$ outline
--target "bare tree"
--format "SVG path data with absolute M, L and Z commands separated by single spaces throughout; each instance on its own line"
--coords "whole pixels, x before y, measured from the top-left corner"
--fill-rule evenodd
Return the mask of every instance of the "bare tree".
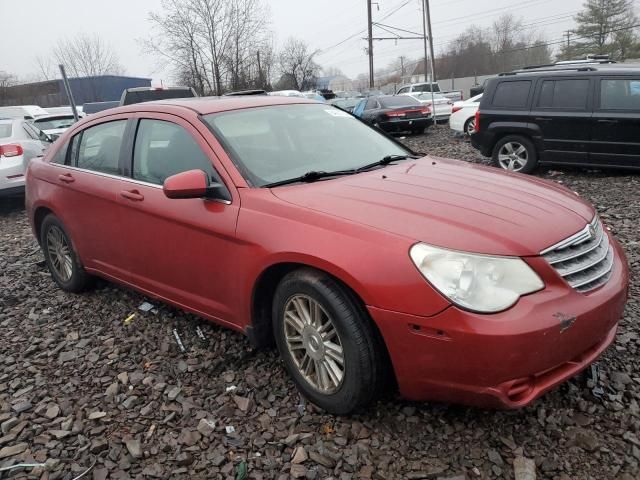
M 302 40 L 290 37 L 283 46 L 279 56 L 279 66 L 282 75 L 290 78 L 294 85 L 295 89 L 300 90 L 311 87 L 321 68 L 313 61 L 318 51 L 309 51 L 308 45 Z
M 149 17 L 155 32 L 153 37 L 142 42 L 145 50 L 173 67 L 177 79 L 190 85 L 203 94 L 222 94 L 227 90 L 269 85 L 273 59 L 273 49 L 271 45 L 271 33 L 268 28 L 269 11 L 262 0 L 162 0 L 162 12 L 152 12 Z
M 53 57 L 58 64 L 63 64 L 71 77 L 84 77 L 111 74 L 121 74 L 123 71 L 116 54 L 109 45 L 104 42 L 98 35 L 87 35 L 81 34 L 73 38 L 59 40 L 53 49 Z
M 8 97 L 8 88 L 16 84 L 17 82 L 17 77 L 14 75 L 4 71 L 0 71 L 0 105 L 5 105 Z

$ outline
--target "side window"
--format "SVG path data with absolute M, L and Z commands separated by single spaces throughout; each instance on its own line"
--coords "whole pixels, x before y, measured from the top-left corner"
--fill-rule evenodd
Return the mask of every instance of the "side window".
M 526 107 L 531 85 L 531 80 L 521 80 L 519 81 L 504 81 L 499 83 L 494 94 L 492 105 L 495 107 L 516 108 L 524 108 Z
M 119 162 L 120 150 L 123 140 L 124 132 L 126 125 L 126 120 L 119 120 L 97 125 L 83 130 L 79 139 L 79 145 L 77 155 L 77 167 L 90 170 L 116 175 L 120 174 Z M 74 139 L 72 150 L 73 157 L 73 146 L 75 146 L 77 135 Z
M 369 100 L 368 98 L 366 105 L 365 110 L 369 110 L 377 108 L 377 100 L 376 102 L 375 98 L 370 98 Z
M 142 119 L 139 124 L 136 136 L 133 161 L 133 178 L 139 180 L 155 184 L 161 185 L 166 178 L 181 172 L 196 169 L 204 170 L 208 175 L 210 180 L 221 182 L 214 170 L 211 161 L 190 134 L 182 126 L 169 122 L 160 120 Z
M 543 108 L 566 109 L 583 110 L 586 108 L 589 89 L 589 79 L 564 79 L 566 80 L 545 81 L 543 82 L 538 102 L 538 106 Z
M 600 109 L 623 110 L 640 110 L 640 79 L 602 79 L 600 82 Z
M 52 163 L 64 165 L 68 165 L 67 160 L 67 156 L 68 142 L 65 142 L 56 152 L 50 159 L 50 163 Z
M 364 110 L 365 104 L 366 104 L 366 100 L 363 99 L 358 102 L 354 108 L 353 113 L 353 114 L 357 116 L 361 116 Z

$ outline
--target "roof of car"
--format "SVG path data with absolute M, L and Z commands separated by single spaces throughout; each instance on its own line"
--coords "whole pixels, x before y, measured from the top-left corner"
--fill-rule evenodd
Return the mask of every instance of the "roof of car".
M 104 112 L 108 115 L 111 114 L 140 111 L 162 111 L 164 107 L 178 107 L 190 110 L 203 115 L 225 111 L 266 106 L 304 103 L 315 104 L 319 104 L 316 101 L 302 97 L 272 96 L 250 95 L 248 96 L 197 97 L 175 99 L 161 100 L 139 103 L 111 109 Z M 102 115 L 101 111 L 96 115 Z
M 534 67 L 516 70 L 512 72 L 500 73 L 501 77 L 529 75 L 556 74 L 565 74 L 578 73 L 583 74 L 591 72 L 608 73 L 636 73 L 640 71 L 640 64 L 634 63 L 588 63 L 582 62 L 571 64 L 572 63 Z

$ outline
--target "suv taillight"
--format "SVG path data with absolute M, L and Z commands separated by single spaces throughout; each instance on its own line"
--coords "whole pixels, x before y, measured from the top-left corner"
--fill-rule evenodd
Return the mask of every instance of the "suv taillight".
M 475 114 L 475 121 L 474 130 L 476 133 L 479 132 L 480 126 L 480 110 L 478 109 Z
M 0 156 L 11 157 L 23 155 L 23 148 L 18 144 L 7 144 L 5 145 L 0 145 Z

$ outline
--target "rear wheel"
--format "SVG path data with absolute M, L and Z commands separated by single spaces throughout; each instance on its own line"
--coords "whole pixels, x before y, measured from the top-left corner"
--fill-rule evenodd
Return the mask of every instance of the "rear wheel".
M 71 292 L 79 292 L 85 290 L 92 282 L 92 278 L 84 269 L 62 222 L 54 214 L 49 214 L 44 219 L 40 228 L 40 241 L 48 268 L 54 280 L 63 290 Z
M 413 127 L 411 131 L 414 135 L 423 134 L 425 131 L 426 127 Z
M 506 170 L 524 173 L 530 173 L 534 171 L 538 163 L 536 150 L 532 142 L 527 137 L 516 135 L 509 135 L 499 140 L 493 149 L 492 160 L 494 165 Z
M 472 135 L 475 131 L 475 117 L 470 117 L 466 122 L 464 126 L 464 131 L 468 136 Z
M 315 404 L 333 414 L 347 414 L 367 404 L 372 400 L 383 380 L 383 371 L 380 365 L 382 355 L 377 345 L 376 339 L 365 313 L 343 286 L 327 275 L 311 269 L 302 269 L 292 272 L 284 277 L 277 288 L 273 304 L 273 325 L 277 346 L 286 368 L 301 393 Z

